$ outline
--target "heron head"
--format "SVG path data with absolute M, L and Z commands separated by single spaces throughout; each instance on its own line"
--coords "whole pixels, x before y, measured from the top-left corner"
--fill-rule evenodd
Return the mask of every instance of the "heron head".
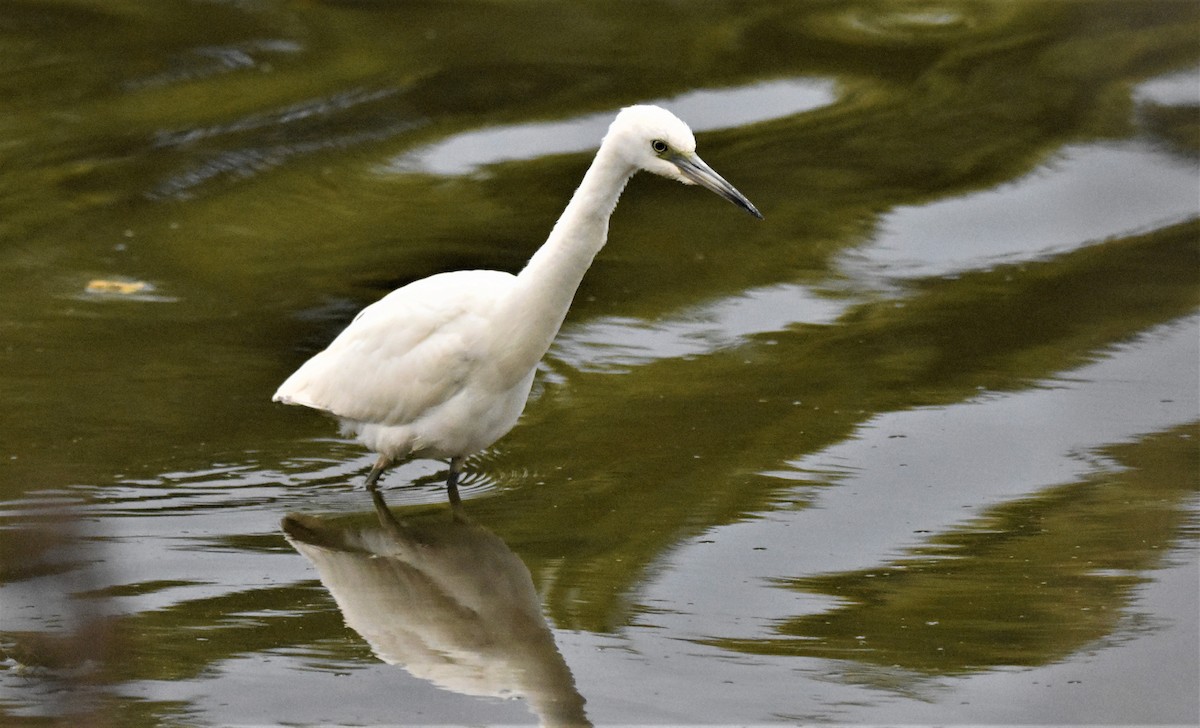
M 621 156 L 634 167 L 687 184 L 698 184 L 720 195 L 761 220 L 762 215 L 750 201 L 697 156 L 694 135 L 687 125 L 670 112 L 660 107 L 649 105 L 639 105 L 623 108 L 610 127 L 605 143 L 615 143 Z

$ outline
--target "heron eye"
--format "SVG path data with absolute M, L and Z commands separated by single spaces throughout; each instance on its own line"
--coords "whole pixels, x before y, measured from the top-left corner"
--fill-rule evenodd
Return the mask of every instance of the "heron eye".
M 669 147 L 667 143 L 661 140 L 653 140 L 651 143 L 651 147 L 656 154 L 661 154 L 667 151 Z

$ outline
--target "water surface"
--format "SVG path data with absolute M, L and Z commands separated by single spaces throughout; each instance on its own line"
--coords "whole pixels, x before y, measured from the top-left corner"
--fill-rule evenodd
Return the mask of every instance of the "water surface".
M 19 725 L 546 724 L 1195 724 L 1200 721 L 1197 521 L 1200 472 L 1200 78 L 1197 7 L 1186 2 L 571 4 L 528 2 L 431 6 L 374 2 L 20 1 L 0 7 L 0 287 L 0 684 L 0 723 Z M 555 221 L 615 110 L 639 102 L 670 106 L 697 130 L 700 154 L 764 211 L 761 223 L 705 192 L 639 176 L 630 184 L 516 430 L 470 462 L 463 513 L 452 517 L 443 493 L 444 463 L 416 460 L 387 474 L 382 510 L 358 487 L 373 459 L 317 414 L 269 403 L 276 385 L 375 298 L 408 281 L 458 267 L 518 271 Z

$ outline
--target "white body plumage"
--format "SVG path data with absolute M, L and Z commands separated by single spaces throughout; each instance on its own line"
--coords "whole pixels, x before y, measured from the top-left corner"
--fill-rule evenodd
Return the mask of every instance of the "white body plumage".
M 310 359 L 283 383 L 274 399 L 324 410 L 339 417 L 345 435 L 353 435 L 369 449 L 393 459 L 408 457 L 450 458 L 483 450 L 509 431 L 521 414 L 532 384 L 534 371 L 501 371 L 495 351 L 505 346 L 492 322 L 497 303 L 513 289 L 517 277 L 504 272 L 477 270 L 438 274 L 409 284 L 364 309 L 326 349 Z

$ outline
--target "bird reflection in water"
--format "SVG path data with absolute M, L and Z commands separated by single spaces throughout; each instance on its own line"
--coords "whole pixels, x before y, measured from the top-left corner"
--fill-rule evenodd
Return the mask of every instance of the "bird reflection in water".
M 454 692 L 477 696 L 522 697 L 544 726 L 590 726 L 571 673 L 556 646 L 527 567 L 498 536 L 474 523 L 456 507 L 450 519 L 397 519 L 377 491 L 372 493 L 378 523 L 289 513 L 280 524 L 293 547 L 312 562 L 341 611 L 347 625 L 362 636 L 382 661 L 403 667 L 412 675 Z

